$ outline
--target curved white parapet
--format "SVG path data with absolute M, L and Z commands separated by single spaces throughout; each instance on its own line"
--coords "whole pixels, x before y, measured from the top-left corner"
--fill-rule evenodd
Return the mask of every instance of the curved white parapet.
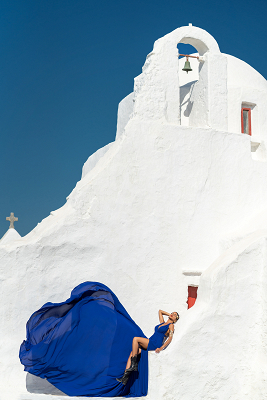
M 188 400 L 197 399 L 201 400 L 222 399 L 242 399 L 261 400 L 267 397 L 266 381 L 267 377 L 267 295 L 266 291 L 267 281 L 267 230 L 256 232 L 238 243 L 228 250 L 211 265 L 202 275 L 198 291 L 198 297 L 194 307 L 187 311 L 177 324 L 173 342 L 162 354 L 149 354 L 149 399 L 158 400 L 162 399 L 167 400 L 179 399 Z

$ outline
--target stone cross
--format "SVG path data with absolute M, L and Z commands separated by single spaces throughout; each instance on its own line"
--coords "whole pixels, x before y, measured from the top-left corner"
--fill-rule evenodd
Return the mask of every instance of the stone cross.
M 18 219 L 17 217 L 14 217 L 14 213 L 12 212 L 11 211 L 10 217 L 6 217 L 6 220 L 10 221 L 10 224 L 9 229 L 13 229 L 12 228 L 14 229 L 14 222 L 19 220 Z

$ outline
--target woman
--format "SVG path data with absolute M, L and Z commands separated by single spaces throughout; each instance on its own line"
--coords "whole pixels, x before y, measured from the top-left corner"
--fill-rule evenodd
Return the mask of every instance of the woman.
M 138 357 L 141 352 L 141 349 L 149 351 L 154 350 L 158 353 L 168 346 L 171 343 L 174 332 L 174 324 L 179 320 L 179 315 L 176 311 L 170 314 L 164 311 L 159 310 L 159 318 L 160 324 L 155 327 L 155 331 L 153 335 L 148 339 L 143 337 L 134 337 L 132 344 L 132 351 L 129 356 L 124 373 L 121 379 L 117 378 L 117 382 L 118 381 L 125 385 L 127 384 L 130 375 L 132 371 L 138 371 Z M 169 317 L 166 323 L 164 320 L 163 315 L 165 315 Z
M 27 339 L 21 344 L 19 356 L 25 371 L 47 380 L 64 393 L 71 396 L 106 397 L 126 396 L 131 397 L 147 396 L 148 383 L 148 351 L 143 351 L 139 355 L 138 373 L 132 364 L 132 373 L 126 385 L 115 379 L 122 375 L 128 358 L 132 342 L 134 343 L 133 358 L 141 348 L 150 350 L 154 348 L 158 351 L 166 346 L 171 339 L 172 325 L 175 318 L 174 313 L 170 315 L 166 324 L 162 317 L 169 314 L 161 312 L 160 317 L 161 325 L 158 330 L 162 338 L 167 331 L 171 334 L 166 343 L 158 345 L 152 339 L 156 333 L 148 340 L 138 325 L 134 322 L 113 292 L 106 286 L 97 282 L 84 282 L 75 288 L 71 293 L 71 297 L 62 303 L 47 303 L 32 315 L 27 323 Z

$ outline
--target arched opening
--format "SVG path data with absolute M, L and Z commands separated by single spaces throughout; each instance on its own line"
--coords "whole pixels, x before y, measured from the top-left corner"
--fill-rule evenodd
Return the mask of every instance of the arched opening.
M 186 126 L 190 125 L 189 121 L 189 117 L 191 113 L 193 105 L 192 97 L 192 93 L 195 85 L 199 78 L 199 62 L 197 58 L 193 58 L 189 57 L 188 60 L 190 64 L 192 71 L 187 72 L 183 70 L 185 64 L 186 58 L 182 55 L 192 55 L 198 58 L 199 54 L 195 47 L 189 44 L 179 42 L 177 46 L 179 53 L 179 75 L 180 97 L 180 107 L 181 125 Z
M 180 86 L 187 84 L 189 82 L 193 81 L 198 80 L 199 74 L 199 63 L 198 59 L 194 57 L 199 57 L 199 54 L 196 48 L 189 44 L 180 43 L 179 42 L 177 46 L 178 50 L 180 63 L 179 61 L 179 76 Z M 183 55 L 189 55 L 194 56 L 187 59 L 190 63 L 192 70 L 187 73 L 188 72 L 181 70 L 185 67 L 184 66 L 186 59 Z
M 182 42 L 178 43 L 177 47 L 179 51 L 179 54 L 189 54 L 198 53 L 197 49 L 191 45 L 190 44 L 180 43 Z

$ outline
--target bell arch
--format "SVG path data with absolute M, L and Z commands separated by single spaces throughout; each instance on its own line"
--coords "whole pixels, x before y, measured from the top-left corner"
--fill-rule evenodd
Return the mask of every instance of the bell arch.
M 228 131 L 227 90 L 227 60 L 225 56 L 221 54 L 218 44 L 214 38 L 207 32 L 197 27 L 189 26 L 180 28 L 171 33 L 172 39 L 176 46 L 180 43 L 191 45 L 196 49 L 201 59 L 198 65 L 198 80 L 190 87 L 190 97 L 188 100 L 189 107 L 186 108 L 188 118 L 187 122 L 189 126 L 213 128 Z M 181 106 L 179 118 L 180 124 L 185 120 Z M 182 97 L 179 93 L 179 104 L 181 104 Z
M 219 54 L 220 50 L 217 42 L 212 35 L 211 35 L 206 31 L 200 28 L 192 26 L 186 26 L 178 28 L 169 34 L 171 41 L 176 42 L 176 46 L 179 43 L 189 44 L 196 48 L 200 55 L 203 56 L 206 52 L 210 52 L 215 54 Z
M 197 39 L 190 37 L 185 37 L 179 41 L 178 44 L 181 43 L 185 44 L 189 44 L 195 48 L 201 57 L 202 56 L 209 50 L 209 49 L 205 43 Z

